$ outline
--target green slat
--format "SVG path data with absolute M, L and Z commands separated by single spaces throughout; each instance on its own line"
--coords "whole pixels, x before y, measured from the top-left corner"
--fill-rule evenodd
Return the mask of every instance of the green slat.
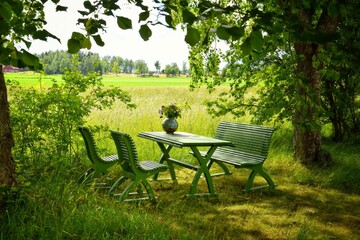
M 221 139 L 231 141 L 236 145 L 233 147 L 222 147 L 217 150 L 226 149 L 235 149 L 236 151 L 245 152 L 257 155 L 260 155 L 263 160 L 266 158 L 270 144 L 270 140 L 274 129 L 269 127 L 247 124 L 236 123 L 226 122 L 221 122 L 218 126 L 215 133 L 215 137 Z M 236 156 L 236 153 L 233 155 Z

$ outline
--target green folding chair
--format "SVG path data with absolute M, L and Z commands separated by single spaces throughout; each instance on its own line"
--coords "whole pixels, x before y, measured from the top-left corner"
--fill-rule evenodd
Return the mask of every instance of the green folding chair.
M 111 135 L 115 143 L 117 149 L 119 162 L 122 168 L 123 172 L 122 176 L 114 183 L 113 187 L 109 191 L 110 196 L 118 196 L 120 202 L 127 201 L 145 200 L 156 201 L 156 198 L 153 189 L 147 180 L 147 178 L 156 174 L 167 170 L 167 166 L 154 161 L 138 161 L 138 157 L 136 147 L 134 142 L 132 138 L 128 134 L 115 131 L 111 129 Z M 115 193 L 124 182 L 129 182 L 125 180 L 130 180 L 130 183 L 121 191 L 123 192 L 117 194 Z M 140 197 L 143 193 L 142 186 L 144 186 L 149 197 Z M 131 192 L 135 189 L 137 189 L 137 192 Z
M 82 174 L 78 180 L 79 183 L 86 183 L 89 179 L 101 176 L 102 175 L 106 175 L 108 169 L 114 165 L 118 162 L 118 155 L 116 154 L 108 156 L 102 157 L 99 156 L 98 151 L 93 135 L 89 129 L 87 127 L 83 126 L 78 126 L 78 128 L 82 136 L 85 143 L 85 145 L 88 157 L 90 159 L 91 163 L 91 167 Z

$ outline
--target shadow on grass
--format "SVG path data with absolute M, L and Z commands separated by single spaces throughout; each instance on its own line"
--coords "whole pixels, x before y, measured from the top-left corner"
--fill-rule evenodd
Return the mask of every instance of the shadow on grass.
M 333 160 L 333 165 L 329 168 L 320 168 L 314 167 L 305 169 L 300 163 L 293 160 L 292 133 L 292 129 L 282 128 L 276 130 L 272 139 L 269 155 L 271 159 L 266 160 L 264 165 L 269 167 L 275 175 L 274 178 L 282 179 L 284 175 L 293 178 L 298 183 L 306 185 L 338 190 L 344 193 L 356 194 L 360 194 L 360 181 L 360 149 L 359 140 L 348 141 L 341 143 L 336 143 L 324 138 L 322 147 L 331 153 Z M 290 171 L 292 175 L 288 175 Z
M 293 239 L 326 238 L 355 239 L 360 233 L 360 213 L 358 207 L 360 200 L 359 196 L 345 193 L 337 190 L 295 183 L 292 179 L 273 177 L 282 183 L 274 190 L 265 189 L 249 193 L 242 192 L 247 178 L 243 171 L 231 175 L 218 177 L 213 179 L 218 196 L 214 198 L 203 197 L 197 198 L 184 197 L 189 190 L 191 181 L 181 181 L 176 185 L 155 183 L 156 192 L 159 196 L 159 203 L 155 213 L 161 214 L 160 222 L 169 226 L 172 231 L 178 232 L 191 231 L 196 239 Z M 200 181 L 197 191 L 202 192 L 207 190 L 205 181 Z M 178 178 L 184 177 L 184 173 Z M 256 183 L 262 184 L 261 180 Z

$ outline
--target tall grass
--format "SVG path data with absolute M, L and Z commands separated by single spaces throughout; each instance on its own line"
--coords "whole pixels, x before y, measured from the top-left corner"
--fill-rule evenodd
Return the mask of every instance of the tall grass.
M 137 134 L 141 131 L 163 131 L 161 124 L 163 120 L 158 113 L 162 105 L 166 105 L 174 102 L 179 103 L 187 102 L 190 108 L 183 111 L 182 117 L 178 119 L 179 126 L 177 131 L 190 132 L 207 136 L 212 136 L 219 121 L 224 120 L 234 120 L 231 116 L 216 118 L 209 116 L 206 112 L 205 101 L 215 96 L 216 93 L 209 95 L 206 89 L 202 88 L 189 91 L 188 87 L 138 87 L 134 88 L 125 88 L 133 97 L 133 101 L 138 107 L 134 110 L 126 109 L 124 105 L 120 103 L 115 104 L 112 109 L 103 111 L 94 111 L 88 120 L 88 124 L 102 124 L 107 125 L 112 129 L 126 132 L 132 136 L 137 144 L 139 149 L 139 156 L 142 158 L 147 158 L 158 159 L 160 151 L 156 143 L 143 139 L 137 138 Z M 182 157 L 190 157 L 187 151 L 189 150 L 184 148 Z M 174 149 L 176 153 L 180 151 Z
M 217 198 L 187 198 L 194 172 L 180 167 L 176 168 L 178 184 L 168 181 L 151 182 L 159 201 L 155 205 L 148 202 L 132 203 L 119 203 L 104 192 L 89 186 L 82 186 L 75 183 L 76 178 L 90 165 L 86 155 L 76 164 L 71 164 L 75 159 L 65 159 L 62 164 L 52 166 L 33 176 L 31 185 L 24 187 L 17 197 L 12 200 L 0 217 L 0 239 L 355 239 L 359 239 L 360 233 L 360 195 L 360 165 L 359 143 L 327 143 L 323 146 L 334 155 L 334 167 L 327 169 L 309 169 L 292 160 L 292 129 L 288 123 L 276 130 L 272 140 L 269 156 L 264 166 L 278 186 L 273 192 L 267 189 L 245 194 L 243 189 L 249 173 L 247 169 L 237 169 L 230 167 L 232 175 L 213 178 L 215 189 L 218 194 Z M 110 129 L 127 132 L 134 138 L 140 159 L 157 160 L 161 153 L 157 145 L 153 142 L 136 137 L 140 131 L 162 131 L 158 111 L 163 104 L 187 101 L 191 108 L 185 111 L 179 120 L 179 131 L 183 131 L 212 136 L 218 123 L 223 120 L 249 123 L 249 115 L 235 120 L 230 116 L 212 117 L 207 114 L 203 101 L 216 97 L 216 93 L 209 95 L 203 87 L 190 93 L 187 87 L 126 87 L 133 97 L 134 102 L 138 107 L 134 110 L 126 109 L 121 103 L 117 103 L 111 110 L 93 112 L 87 120 L 88 125 L 99 124 L 108 125 Z M 102 148 L 107 148 L 109 152 L 116 151 L 108 132 L 95 136 Z M 182 160 L 196 162 L 188 153 L 189 149 L 174 149 L 173 156 Z M 116 167 L 109 174 L 110 178 L 116 180 L 119 176 L 120 169 Z M 198 188 L 199 192 L 206 191 L 206 182 L 201 178 Z M 264 184 L 263 179 L 256 177 L 255 185 Z

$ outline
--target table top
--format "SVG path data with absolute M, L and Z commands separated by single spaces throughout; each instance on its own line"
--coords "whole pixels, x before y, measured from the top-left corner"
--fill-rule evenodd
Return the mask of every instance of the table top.
M 217 139 L 216 138 L 203 136 L 189 133 L 185 132 L 176 132 L 172 134 L 169 134 L 165 132 L 141 132 L 137 135 L 140 137 L 151 140 L 166 144 L 175 146 L 180 148 L 184 147 L 193 146 L 232 146 L 233 144 L 234 143 L 228 141 Z

